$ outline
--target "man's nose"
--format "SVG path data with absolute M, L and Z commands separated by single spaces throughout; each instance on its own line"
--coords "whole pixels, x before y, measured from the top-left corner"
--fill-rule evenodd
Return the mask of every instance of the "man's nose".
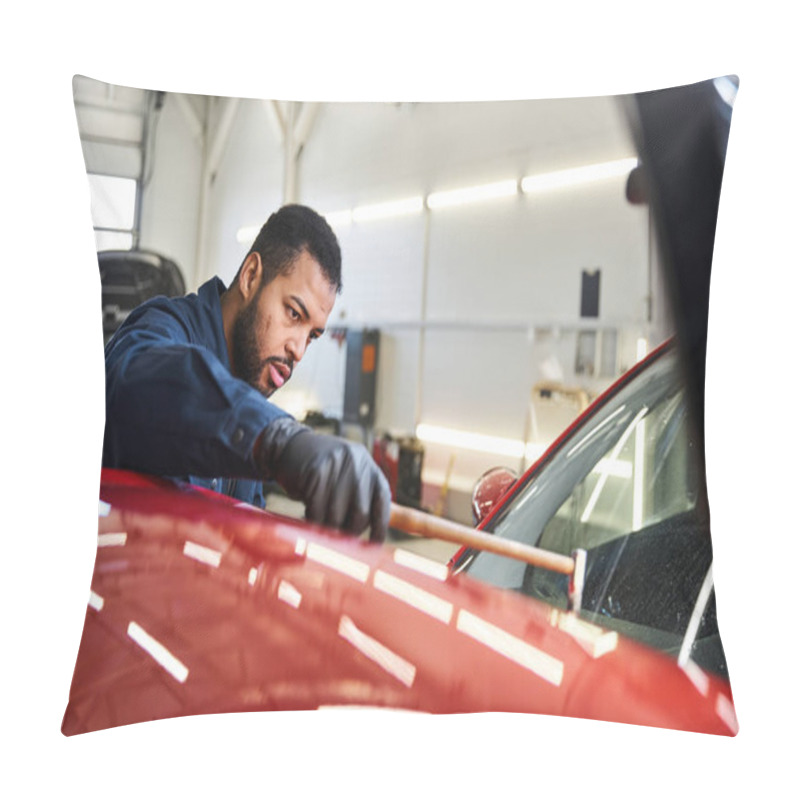
M 302 358 L 306 349 L 307 341 L 303 336 L 297 336 L 295 337 L 291 337 L 287 342 L 286 350 L 289 356 L 295 363 L 299 362 Z

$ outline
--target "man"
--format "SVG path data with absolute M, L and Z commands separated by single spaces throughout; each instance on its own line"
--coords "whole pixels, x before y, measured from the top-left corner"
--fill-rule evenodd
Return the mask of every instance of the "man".
M 359 533 L 369 525 L 372 539 L 385 539 L 390 509 L 390 492 L 386 480 L 363 446 L 312 431 L 266 400 L 288 380 L 310 344 L 323 333 L 341 283 L 341 254 L 335 235 L 321 215 L 302 205 L 287 205 L 269 217 L 228 289 L 216 276 L 187 297 L 151 299 L 133 311 L 106 346 L 106 422 L 102 465 L 168 476 L 213 489 L 255 505 L 263 505 L 262 480 L 276 480 L 292 498 L 304 501 L 309 520 Z

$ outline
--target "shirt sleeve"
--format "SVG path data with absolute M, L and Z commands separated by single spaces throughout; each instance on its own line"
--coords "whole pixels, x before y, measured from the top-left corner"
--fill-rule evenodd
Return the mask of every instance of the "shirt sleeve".
M 258 435 L 276 418 L 288 416 L 245 382 L 234 377 L 211 349 L 191 341 L 188 325 L 157 303 L 139 316 L 136 325 L 122 327 L 106 347 L 106 424 L 103 455 L 103 465 L 158 474 L 260 478 L 252 453 Z

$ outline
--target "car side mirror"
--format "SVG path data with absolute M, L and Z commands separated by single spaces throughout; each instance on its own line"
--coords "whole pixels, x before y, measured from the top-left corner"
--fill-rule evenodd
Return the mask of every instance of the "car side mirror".
M 514 471 L 506 467 L 495 467 L 484 473 L 478 480 L 473 489 L 471 503 L 474 524 L 478 525 L 483 521 L 501 498 L 516 481 L 517 477 Z

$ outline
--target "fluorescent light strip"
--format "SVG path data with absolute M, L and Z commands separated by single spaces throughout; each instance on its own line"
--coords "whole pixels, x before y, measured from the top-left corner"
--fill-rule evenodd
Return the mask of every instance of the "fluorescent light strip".
M 278 598 L 289 605 L 296 609 L 299 607 L 302 599 L 302 595 L 292 584 L 285 580 L 281 580 L 278 587 Z
M 430 209 L 456 206 L 516 195 L 517 194 L 518 184 L 516 178 L 482 185 L 452 190 L 435 192 L 428 195 L 426 203 Z
M 98 534 L 97 547 L 120 546 L 126 545 L 127 533 L 123 532 L 119 532 L 115 533 Z
M 457 621 L 457 629 L 484 645 L 532 672 L 555 686 L 560 686 L 563 676 L 564 663 L 516 637 L 476 616 L 462 609 L 459 613 Z
M 189 673 L 189 669 L 157 640 L 151 636 L 140 626 L 132 621 L 128 625 L 127 634 L 159 664 L 180 683 L 184 683 Z
M 416 196 L 398 200 L 360 206 L 353 209 L 345 209 L 322 214 L 331 227 L 350 225 L 353 221 L 361 222 L 406 215 L 422 211 L 426 205 L 430 209 L 449 207 L 513 196 L 521 189 L 526 193 L 556 189 L 566 186 L 595 181 L 626 174 L 637 165 L 638 159 L 634 157 L 526 177 L 519 181 L 512 179 L 458 189 L 433 192 L 426 196 Z M 236 239 L 241 244 L 251 244 L 260 232 L 260 226 L 243 226 L 237 230 Z
M 395 563 L 412 569 L 442 581 L 446 580 L 448 574 L 448 570 L 446 565 L 421 556 L 411 551 L 400 548 L 395 548 L 393 555 Z
M 186 541 L 183 550 L 183 554 L 193 559 L 216 568 L 220 563 L 222 554 L 218 551 L 205 547 L 190 541 Z
M 258 569 L 254 567 L 249 570 L 248 577 L 248 581 L 249 585 L 254 586 L 257 580 L 258 576 Z
M 522 441 L 465 432 L 422 423 L 417 426 L 416 433 L 417 438 L 425 442 L 438 444 L 517 458 L 521 458 L 526 451 Z
M 314 543 L 309 543 L 306 553 L 307 558 L 355 579 L 363 583 L 368 579 L 370 568 L 368 564 L 344 555 L 336 551 Z
M 535 443 L 524 445 L 522 441 L 478 434 L 421 423 L 417 426 L 416 437 L 424 442 L 514 458 L 520 458 L 524 455 L 529 462 L 537 460 L 546 450 L 546 446 Z M 604 458 L 599 461 L 593 471 L 608 476 L 630 478 L 632 474 L 632 466 L 629 461 Z M 570 455 L 576 449 L 577 445 L 570 451 Z
M 403 602 L 444 623 L 448 624 L 452 616 L 453 608 L 451 603 L 390 574 L 377 570 L 374 576 L 373 581 L 375 588 Z
M 410 688 L 413 684 L 416 672 L 416 667 L 381 643 L 366 634 L 357 627 L 349 617 L 342 615 L 338 630 L 339 635 L 379 666 L 403 684 Z
M 406 215 L 409 214 L 419 212 L 423 210 L 423 198 L 420 196 L 416 196 L 399 200 L 370 205 L 360 206 L 353 209 L 352 214 L 353 220 L 357 222 L 368 221 Z
M 98 511 L 98 515 L 102 517 L 106 517 L 110 513 L 111 505 L 99 499 Z
M 331 227 L 337 227 L 351 224 L 353 220 L 353 211 L 348 209 L 324 214 L 323 216 Z
M 237 230 L 236 239 L 241 244 L 252 244 L 260 231 L 260 226 L 243 226 Z
M 93 591 L 90 591 L 90 595 L 88 605 L 98 611 L 102 610 L 104 603 L 104 599 Z
M 634 157 L 575 168 L 528 176 L 522 179 L 521 188 L 524 193 L 547 191 L 575 185 L 587 183 L 628 174 L 638 164 L 638 159 Z

